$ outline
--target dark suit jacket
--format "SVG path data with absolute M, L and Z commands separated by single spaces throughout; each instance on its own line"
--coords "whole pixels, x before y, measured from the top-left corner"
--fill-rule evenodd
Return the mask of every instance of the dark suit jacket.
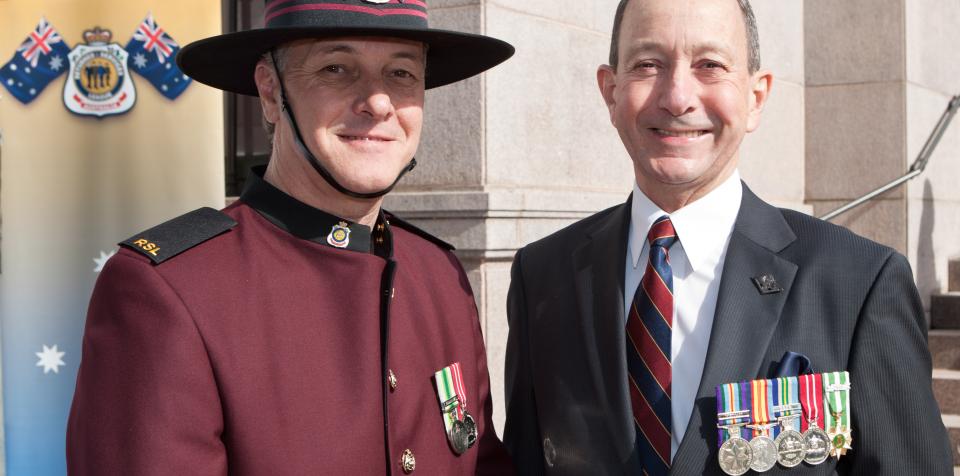
M 693 412 L 672 467 L 671 475 L 722 474 L 717 461 L 715 385 L 736 381 L 768 377 L 786 350 L 807 355 L 816 371 L 849 370 L 851 378 L 853 449 L 844 457 L 812 467 L 805 464 L 789 470 L 777 467 L 765 474 L 885 474 L 952 475 L 949 441 L 931 390 L 931 366 L 923 311 L 907 260 L 902 255 L 841 228 L 797 212 L 777 209 L 758 199 L 745 185 L 742 203 L 727 252 L 707 356 Z M 581 475 L 640 474 L 627 386 L 623 318 L 623 283 L 630 201 L 588 218 L 520 250 L 514 260 L 508 308 L 510 326 L 506 362 L 507 417 L 504 440 L 521 474 Z M 761 295 L 750 278 L 771 273 L 784 290 L 780 293 Z

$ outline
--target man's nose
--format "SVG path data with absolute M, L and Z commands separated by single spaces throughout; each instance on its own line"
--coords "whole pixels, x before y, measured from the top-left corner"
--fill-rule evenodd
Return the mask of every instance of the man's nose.
M 359 88 L 359 93 L 355 105 L 355 113 L 362 115 L 368 115 L 373 118 L 379 120 L 383 120 L 389 118 L 393 111 L 392 99 L 389 91 L 381 81 L 374 80 L 364 81 Z
M 689 113 L 695 109 L 696 95 L 696 88 L 697 86 L 692 74 L 684 68 L 675 68 L 669 76 L 663 77 L 658 85 L 659 90 L 658 106 L 676 117 Z

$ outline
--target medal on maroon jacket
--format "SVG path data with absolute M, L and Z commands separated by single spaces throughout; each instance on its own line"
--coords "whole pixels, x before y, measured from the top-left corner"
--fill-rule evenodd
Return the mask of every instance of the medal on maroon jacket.
M 831 444 L 830 438 L 823 429 L 823 406 L 824 402 L 822 380 L 820 374 L 808 374 L 799 376 L 800 398 L 803 414 L 802 426 L 804 431 L 803 436 L 804 443 L 807 448 L 805 462 L 812 465 L 820 464 L 828 458 Z
M 447 438 L 456 454 L 462 454 L 476 443 L 478 432 L 475 420 L 467 411 L 467 398 L 460 363 L 456 362 L 435 372 L 435 381 Z

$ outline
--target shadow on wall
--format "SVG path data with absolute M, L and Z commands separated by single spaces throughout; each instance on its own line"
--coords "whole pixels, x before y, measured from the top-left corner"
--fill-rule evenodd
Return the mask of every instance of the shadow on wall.
M 922 209 L 919 224 L 919 231 L 917 247 L 916 281 L 926 308 L 929 312 L 929 303 L 931 294 L 941 292 L 941 284 L 937 277 L 933 238 L 935 219 L 935 201 L 931 199 L 934 195 L 930 179 L 925 179 L 922 197 Z M 927 316 L 928 326 L 930 317 L 928 311 Z

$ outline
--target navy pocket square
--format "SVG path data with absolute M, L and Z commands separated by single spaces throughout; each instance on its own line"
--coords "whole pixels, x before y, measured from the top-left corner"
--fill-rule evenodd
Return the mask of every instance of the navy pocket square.
M 799 376 L 799 375 L 812 373 L 812 368 L 810 359 L 803 354 L 787 351 L 783 356 L 777 366 L 771 378 Z

